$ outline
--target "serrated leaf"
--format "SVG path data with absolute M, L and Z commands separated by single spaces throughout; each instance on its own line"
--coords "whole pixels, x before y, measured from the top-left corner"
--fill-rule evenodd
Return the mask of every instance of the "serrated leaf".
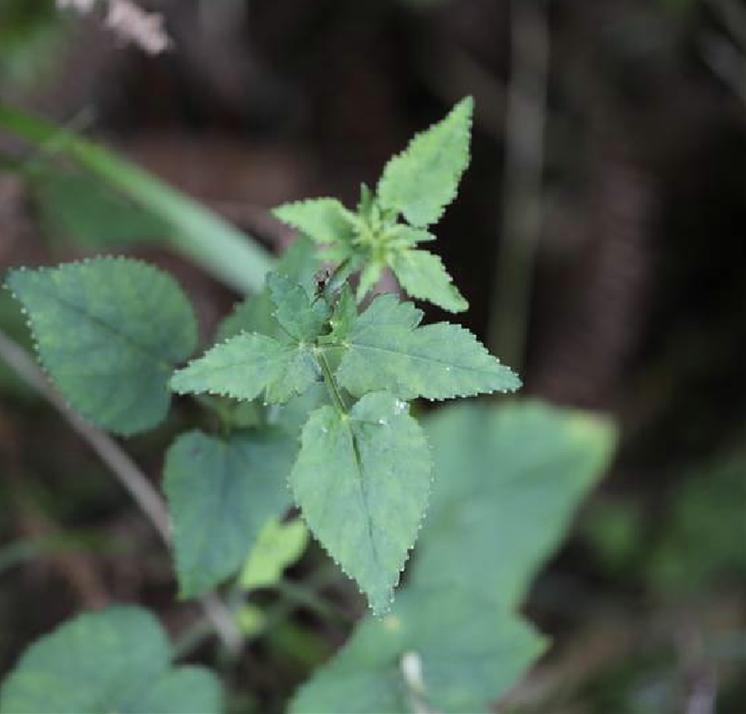
M 412 227 L 401 222 L 386 230 L 389 237 L 390 243 L 396 246 L 411 246 L 421 242 L 430 242 L 436 239 L 435 235 L 426 230 Z
M 131 434 L 154 427 L 165 417 L 170 403 L 168 380 L 175 365 L 187 358 L 196 346 L 196 323 L 188 300 L 173 279 L 150 265 L 131 259 L 97 258 L 89 261 L 36 270 L 13 270 L 8 276 L 7 285 L 27 311 L 43 365 L 69 403 L 84 416 L 100 426 L 122 434 Z
M 299 559 L 307 547 L 309 539 L 309 532 L 304 522 L 296 519 L 285 524 L 274 519 L 266 524 L 252 548 L 241 573 L 240 584 L 246 590 L 272 586 L 279 582 L 285 569 Z
M 171 651 L 163 630 L 153 616 L 141 608 L 126 606 L 114 606 L 98 612 L 80 615 L 38 640 L 28 648 L 4 683 L 0 695 L 0 711 L 4 714 L 37 714 L 41 712 L 55 712 L 59 714 L 108 714 L 112 712 L 166 714 L 187 711 L 198 711 L 202 714 L 218 713 L 221 709 L 220 685 L 209 671 L 195 667 L 171 668 Z
M 391 267 L 403 289 L 412 297 L 427 300 L 450 312 L 460 312 L 468 309 L 468 304 L 452 281 L 439 256 L 423 250 L 401 250 L 392 254 L 391 261 Z
M 181 597 L 190 598 L 206 593 L 239 569 L 268 520 L 280 517 L 290 504 L 286 482 L 297 450 L 295 442 L 281 432 L 265 429 L 257 432 L 239 432 L 224 440 L 208 436 L 198 431 L 183 434 L 176 440 L 167 453 L 164 475 L 164 485 L 172 521 L 176 569 Z
M 286 402 L 295 394 L 302 394 L 317 380 L 317 366 L 310 347 L 302 347 L 297 344 L 281 342 L 265 335 L 243 333 L 211 348 L 205 355 L 173 375 L 170 384 L 172 389 L 178 393 L 205 393 L 218 394 L 242 400 L 251 400 L 263 393 L 265 401 L 272 403 Z
M 278 219 L 303 233 L 317 243 L 326 244 L 338 242 L 349 242 L 354 234 L 355 216 L 342 205 L 338 200 L 331 198 L 318 198 L 284 204 L 274 209 L 273 213 Z
M 456 588 L 444 591 L 415 590 L 408 587 L 399 594 L 391 612 L 383 618 L 368 617 L 358 626 L 351 639 L 338 655 L 316 673 L 310 682 L 302 686 L 290 706 L 291 714 L 315 714 L 319 712 L 348 712 L 352 714 L 407 714 L 418 711 L 454 712 L 458 713 L 487 711 L 487 701 L 502 695 L 544 650 L 545 642 L 532 628 L 506 609 L 495 611 L 493 604 L 474 596 L 468 589 Z M 406 657 L 410 667 L 421 672 L 421 681 L 408 683 L 404 673 Z M 416 692 L 420 685 L 425 693 Z
M 442 121 L 414 137 L 404 152 L 391 159 L 385 167 L 377 189 L 378 201 L 382 208 L 402 213 L 408 222 L 415 227 L 424 227 L 438 221 L 444 209 L 455 197 L 461 177 L 469 162 L 469 150 L 473 104 L 473 100 L 468 96 L 457 104 Z
M 277 338 L 281 332 L 274 314 L 275 309 L 269 289 L 266 285 L 259 293 L 237 304 L 232 313 L 222 321 L 217 332 L 216 341 L 221 342 L 242 332 L 255 332 Z M 320 266 L 316 251 L 316 247 L 308 238 L 300 237 L 289 246 L 278 260 L 275 271 L 291 278 L 309 293 L 314 290 L 314 277 Z
M 377 260 L 366 263 L 360 274 L 356 294 L 357 300 L 361 301 L 367 294 L 378 282 L 382 276 L 385 265 L 381 262 Z
M 445 408 L 426 420 L 426 433 L 434 448 L 436 477 L 430 514 L 425 522 L 405 588 L 398 595 L 392 613 L 381 621 L 368 616 L 359 624 L 349 643 L 298 692 L 289 709 L 296 714 L 323 711 L 348 711 L 366 714 L 423 710 L 451 712 L 493 711 L 488 704 L 504 694 L 542 651 L 544 643 L 513 615 L 537 570 L 561 540 L 571 515 L 588 489 L 603 473 L 613 449 L 614 431 L 607 421 L 584 414 L 532 402 L 492 407 L 467 403 Z M 405 655 L 415 655 L 421 664 L 421 702 L 414 702 L 400 666 Z
M 436 474 L 430 513 L 424 528 L 410 582 L 419 586 L 453 587 L 470 581 L 487 596 L 495 597 L 510 605 L 518 605 L 537 570 L 562 539 L 574 509 L 607 467 L 616 437 L 609 421 L 576 411 L 559 409 L 533 401 L 496 408 L 464 403 L 440 410 L 426 422 L 426 430 L 434 451 Z
M 286 333 L 296 340 L 312 340 L 320 334 L 330 315 L 329 307 L 323 299 L 311 299 L 303 287 L 295 283 L 289 278 L 278 273 L 273 273 L 268 276 L 267 283 L 275 308 L 275 317 Z
M 296 501 L 313 533 L 347 574 L 356 580 L 374 612 L 379 613 L 387 609 L 425 510 L 431 475 L 429 450 L 421 428 L 408 413 L 406 405 L 387 393 L 367 394 L 354 405 L 349 415 L 342 415 L 327 405 L 313 412 L 303 430 L 301 451 L 289 479 Z
M 398 303 L 390 296 L 382 296 L 375 299 L 350 330 L 344 341 L 345 351 L 336 375 L 340 383 L 353 394 L 360 395 L 370 391 L 387 390 L 406 400 L 420 396 L 431 399 L 440 399 L 500 391 L 513 391 L 520 387 L 520 380 L 507 366 L 503 365 L 485 349 L 469 331 L 457 325 L 443 322 L 416 328 L 421 313 L 410 303 Z

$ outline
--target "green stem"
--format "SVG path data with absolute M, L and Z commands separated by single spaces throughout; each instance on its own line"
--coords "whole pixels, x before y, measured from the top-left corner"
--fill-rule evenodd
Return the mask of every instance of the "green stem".
M 316 348 L 314 352 L 317 362 L 320 368 L 327 388 L 335 407 L 340 414 L 347 414 L 347 408 L 338 385 L 335 379 L 324 353 L 321 349 Z

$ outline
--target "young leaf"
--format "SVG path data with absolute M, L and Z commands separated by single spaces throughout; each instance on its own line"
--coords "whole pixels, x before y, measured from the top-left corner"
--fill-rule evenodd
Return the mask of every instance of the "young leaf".
M 323 299 L 317 299 L 312 302 L 305 289 L 288 278 L 277 273 L 273 273 L 268 276 L 267 283 L 276 309 L 274 314 L 277 320 L 284 329 L 286 333 L 296 340 L 311 340 L 320 334 L 330 314 L 329 307 Z
M 297 229 L 317 243 L 324 244 L 339 242 L 348 242 L 352 239 L 356 220 L 354 214 L 347 210 L 338 200 L 331 198 L 320 198 L 295 202 L 282 205 L 274 209 L 273 213 L 279 220 Z
M 382 296 L 375 299 L 360 317 L 346 336 L 343 344 L 345 349 L 337 374 L 338 381 L 353 394 L 358 395 L 377 390 L 387 390 L 406 400 L 419 396 L 431 399 L 442 399 L 498 391 L 513 391 L 520 387 L 520 380 L 509 368 L 503 365 L 484 348 L 470 332 L 457 325 L 441 323 L 416 328 L 421 313 L 410 303 L 399 303 L 391 296 Z
M 290 503 L 286 483 L 297 450 L 294 441 L 279 432 L 264 430 L 256 433 L 237 433 L 225 441 L 194 431 L 181 435 L 168 450 L 165 468 L 165 488 L 172 520 L 176 567 L 181 597 L 194 597 L 209 591 L 238 569 L 268 520 L 282 515 Z
M 303 430 L 301 451 L 291 474 L 290 483 L 297 502 L 313 533 L 347 574 L 356 580 L 375 613 L 382 613 L 388 608 L 409 550 L 413 545 L 425 511 L 431 476 L 429 450 L 421 428 L 409 414 L 404 403 L 384 392 L 367 395 L 354 405 L 349 415 L 341 414 L 327 405 L 313 412 Z
M 240 577 L 240 585 L 247 590 L 272 586 L 280 581 L 284 569 L 299 559 L 307 547 L 309 539 L 309 532 L 304 522 L 298 519 L 284 524 L 274 519 L 266 524 L 250 552 Z
M 272 337 L 277 337 L 282 333 L 274 315 L 275 307 L 269 289 L 265 284 L 264 288 L 258 293 L 237 304 L 232 313 L 222 321 L 218 329 L 216 340 L 221 342 L 242 332 L 256 332 Z M 309 293 L 314 290 L 314 277 L 320 266 L 315 245 L 305 237 L 299 237 L 289 246 L 278 260 L 276 266 L 276 272 L 291 278 Z
M 452 281 L 439 256 L 423 250 L 403 250 L 393 253 L 391 261 L 391 266 L 403 289 L 412 297 L 427 300 L 450 312 L 460 312 L 468 309 L 468 304 Z
M 172 278 L 149 265 L 130 259 L 98 258 L 89 261 L 36 270 L 14 270 L 8 276 L 7 285 L 27 311 L 41 361 L 69 403 L 84 416 L 100 426 L 122 434 L 130 434 L 152 428 L 165 417 L 170 401 L 168 380 L 175 365 L 188 357 L 196 345 L 196 323 L 188 300 Z
M 415 590 L 408 587 L 398 595 L 392 611 L 382 619 L 367 617 L 357 628 L 347 645 L 299 691 L 290 706 L 290 714 L 314 714 L 318 712 L 347 712 L 351 714 L 409 714 L 414 711 L 429 711 L 462 713 L 486 711 L 488 702 L 502 695 L 545 649 L 545 642 L 530 626 L 506 608 L 496 609 L 493 603 L 474 596 L 466 585 L 442 591 Z M 406 672 L 413 681 L 408 682 L 404 671 L 412 660 L 414 672 Z
M 317 367 L 310 348 L 279 341 L 263 335 L 242 333 L 213 347 L 204 355 L 173 375 L 170 384 L 172 389 L 178 393 L 203 393 L 218 394 L 244 400 L 254 399 L 263 392 L 266 401 L 272 403 L 286 402 L 295 394 L 302 394 L 317 378 Z
M 378 202 L 382 208 L 402 213 L 411 226 L 420 228 L 437 222 L 441 216 L 445 207 L 455 198 L 460 179 L 469 162 L 469 150 L 473 103 L 471 98 L 467 97 L 457 104 L 444 119 L 413 139 L 405 151 L 391 159 L 385 167 L 377 189 Z
M 36 714 L 40 712 L 103 714 L 148 712 L 154 714 L 172 714 L 185 711 L 198 711 L 205 714 L 217 714 L 221 709 L 220 685 L 212 673 L 198 667 L 170 667 L 171 652 L 163 630 L 152 615 L 138 607 L 114 606 L 98 612 L 80 615 L 30 646 L 6 680 L 0 693 L 0 713 L 5 714 Z

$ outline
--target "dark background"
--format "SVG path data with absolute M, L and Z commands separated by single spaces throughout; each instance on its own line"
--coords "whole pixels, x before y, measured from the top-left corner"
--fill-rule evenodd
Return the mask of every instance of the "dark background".
M 613 414 L 623 435 L 614 468 L 585 507 L 565 548 L 538 580 L 526 609 L 557 644 L 517 697 L 522 712 L 696 712 L 745 710 L 746 608 L 743 595 L 746 577 L 746 6 L 735 0 L 552 0 L 285 0 L 164 0 L 147 6 L 164 14 L 174 49 L 156 58 L 115 40 L 96 15 L 82 18 L 40 0 L 0 0 L 0 95 L 4 101 L 99 137 L 219 212 L 276 251 L 289 237 L 265 212 L 286 199 L 332 194 L 354 203 L 362 180 L 373 184 L 387 158 L 467 93 L 477 100 L 472 165 L 434 243 L 472 307 L 460 319 L 523 374 L 527 394 Z M 137 600 L 157 609 L 173 633 L 184 629 L 194 611 L 175 603 L 171 567 L 144 520 L 60 419 L 4 371 L 0 371 L 0 669 L 6 671 L 29 640 L 81 608 L 113 600 Z M 197 304 L 204 340 L 237 296 L 157 245 L 83 244 L 50 231 L 39 202 L 17 174 L 0 174 L 0 268 L 55 262 L 93 252 L 133 252 L 174 271 Z M 281 634 L 253 647 L 232 675 L 237 710 L 277 711 L 295 684 L 346 635 L 301 610 L 294 614 L 306 641 Z M 127 448 L 156 480 L 164 444 L 191 415 L 182 409 L 157 433 L 130 441 Z M 5 295 L 0 304 L 0 327 L 22 341 L 26 338 L 17 311 Z M 335 597 L 354 614 L 361 606 L 342 585 Z M 510 284 L 530 286 L 525 305 Z M 504 337 L 505 320 L 526 339 Z M 521 248 L 536 242 L 536 254 L 523 260 Z

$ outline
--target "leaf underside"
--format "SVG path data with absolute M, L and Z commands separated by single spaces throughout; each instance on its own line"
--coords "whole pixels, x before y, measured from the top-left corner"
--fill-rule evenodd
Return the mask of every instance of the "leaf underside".
M 196 346 L 196 322 L 187 299 L 172 277 L 140 261 L 120 258 L 98 258 L 79 263 L 65 264 L 56 268 L 10 271 L 6 284 L 26 310 L 42 364 L 70 404 L 84 416 L 101 427 L 123 434 L 131 434 L 152 428 L 165 418 L 170 402 L 168 380 L 176 364 L 186 359 Z

